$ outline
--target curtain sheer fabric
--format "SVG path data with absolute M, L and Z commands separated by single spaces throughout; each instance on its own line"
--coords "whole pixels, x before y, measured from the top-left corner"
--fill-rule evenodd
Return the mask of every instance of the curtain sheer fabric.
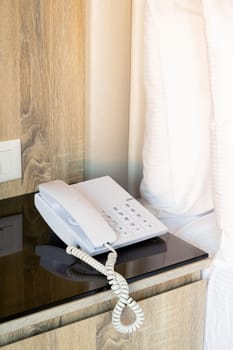
M 144 24 L 145 0 L 132 0 L 131 11 L 132 16 L 131 21 L 131 62 L 130 85 L 129 132 L 128 159 L 128 191 L 136 197 L 139 197 L 139 188 L 142 175 L 142 155 L 143 139 L 144 135 L 143 131 L 145 127 L 145 120 L 144 116 L 145 112 L 145 97 L 143 83 L 144 77 L 143 73 L 144 57 Z
M 233 217 L 232 213 L 233 207 L 233 125 L 233 100 L 232 96 L 233 86 L 233 4 L 232 0 L 219 1 L 217 0 L 203 0 L 203 13 L 205 21 L 205 25 L 207 45 L 208 49 L 210 88 L 212 96 L 212 106 L 210 126 L 211 134 L 211 160 L 213 179 L 213 191 L 214 205 L 219 229 L 221 233 L 221 245 L 214 263 L 213 270 L 209 278 L 207 295 L 205 342 L 204 346 L 205 350 L 231 349 L 233 345 Z
M 141 195 L 151 207 L 155 208 L 158 215 L 196 215 L 206 213 L 214 206 L 219 229 L 222 233 L 221 252 L 225 260 L 233 260 L 233 217 L 232 213 L 233 203 L 233 158 L 232 154 L 233 144 L 233 99 L 232 95 L 233 73 L 233 1 L 229 0 L 222 2 L 218 0 L 148 0 L 139 2 L 135 0 L 133 4 L 138 17 L 140 16 L 137 7 L 142 9 L 141 20 L 137 20 L 135 27 L 141 26 L 145 8 L 144 58 L 137 61 L 132 57 L 135 73 L 140 66 L 139 78 L 131 80 L 131 89 L 138 92 L 131 96 L 131 106 L 137 98 L 140 113 L 131 109 L 130 130 L 131 153 L 137 148 L 138 165 L 140 162 L 140 147 L 142 143 L 143 123 L 137 122 L 143 119 L 144 105 L 141 64 L 144 64 L 145 116 L 146 120 L 143 149 L 143 178 L 141 184 Z M 142 52 L 142 39 L 135 54 Z M 135 124 L 138 125 L 135 133 Z
M 208 272 L 208 280 L 204 350 L 230 350 L 233 344 L 233 212 L 233 87 L 233 0 L 145 0 L 144 65 L 145 117 L 145 129 L 143 149 L 143 178 L 141 184 L 141 195 L 145 204 L 158 216 L 167 222 L 171 219 L 176 221 L 176 234 L 214 255 L 216 259 Z M 178 227 L 179 217 L 185 225 Z M 134 114 L 131 114 L 131 126 L 134 120 Z M 213 207 L 215 212 L 206 215 Z M 137 0 L 132 3 L 137 6 Z M 131 132 L 131 138 L 135 136 Z
M 148 204 L 157 209 L 157 215 L 161 217 L 175 215 L 182 215 L 186 216 L 202 214 L 212 209 L 213 205 L 212 201 L 211 186 L 209 147 L 209 132 L 210 98 L 208 82 L 208 67 L 201 1 L 174 1 L 148 0 L 146 4 L 145 27 L 145 58 L 144 79 L 146 99 L 146 125 L 143 152 L 143 178 L 141 186 L 141 194 Z
M 217 222 L 222 233 L 221 254 L 224 259 L 233 263 L 233 217 L 232 213 L 233 209 L 233 63 L 233 0 L 226 0 L 221 2 L 217 0 L 203 0 L 203 6 L 205 22 L 207 44 L 208 48 L 210 88 L 212 95 L 212 106 L 210 127 L 211 133 L 212 156 L 213 194 L 215 210 L 217 218 Z

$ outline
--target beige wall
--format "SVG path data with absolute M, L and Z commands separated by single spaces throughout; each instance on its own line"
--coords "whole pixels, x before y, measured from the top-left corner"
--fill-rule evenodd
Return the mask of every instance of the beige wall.
M 142 151 L 144 135 L 144 113 L 143 64 L 144 14 L 145 0 L 88 0 L 86 4 L 87 8 L 86 26 L 87 30 L 86 41 L 86 118 L 87 122 L 86 135 L 86 149 L 85 174 L 87 178 L 108 174 L 117 180 L 120 184 L 124 186 L 135 196 L 139 196 L 139 186 L 142 176 Z
M 122 185 L 127 186 L 128 168 L 128 146 L 129 124 L 130 68 L 131 40 L 131 0 L 86 0 L 87 9 L 86 26 L 87 30 L 86 35 L 86 145 L 85 168 L 85 178 L 91 178 L 107 174 L 110 175 Z
M 20 138 L 22 143 L 22 153 L 23 179 L 0 184 L 0 199 L 34 191 L 39 183 L 56 178 L 60 178 L 70 182 L 75 182 L 83 178 L 84 128 L 84 72 L 85 0 L 20 0 L 0 0 L 0 141 Z

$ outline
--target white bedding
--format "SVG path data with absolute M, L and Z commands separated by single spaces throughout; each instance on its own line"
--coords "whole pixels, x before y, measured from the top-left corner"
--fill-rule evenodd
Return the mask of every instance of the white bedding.
M 216 224 L 215 214 L 213 211 L 209 213 L 201 216 L 181 217 L 167 217 L 162 220 L 169 229 L 169 232 L 173 233 L 178 237 L 185 240 L 191 244 L 209 253 L 210 256 L 214 256 L 217 252 L 219 248 L 221 236 Z

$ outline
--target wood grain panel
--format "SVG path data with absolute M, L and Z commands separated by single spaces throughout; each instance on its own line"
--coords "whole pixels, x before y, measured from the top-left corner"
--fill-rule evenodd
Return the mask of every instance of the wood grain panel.
M 204 322 L 205 290 L 205 281 L 201 281 L 173 290 L 145 300 L 141 301 L 140 304 L 145 314 L 145 324 L 134 334 L 120 336 L 111 326 L 111 312 L 100 315 L 96 320 L 97 326 L 97 345 L 96 349 L 100 350 L 116 350 L 120 349 L 129 350 L 139 350 L 143 349 L 152 350 L 198 350 L 202 349 Z
M 79 181 L 83 178 L 84 138 L 84 27 L 85 20 L 84 0 L 0 0 L 0 141 L 16 138 L 20 138 L 22 142 L 23 179 L 0 184 L 0 199 L 35 191 L 39 183 L 56 178 L 61 178 L 69 183 Z
M 50 91 L 49 58 L 50 36 L 49 17 L 50 19 L 50 1 L 21 1 L 19 10 L 20 24 L 20 32 L 21 36 L 20 45 L 20 110 L 21 132 L 23 159 L 23 180 L 22 187 L 23 193 L 30 189 L 34 189 L 38 183 L 49 180 L 51 177 L 50 161 L 53 150 L 51 144 L 52 129 L 51 128 L 50 103 Z
M 51 88 L 51 112 L 52 124 L 54 129 L 53 136 L 53 143 L 52 147 L 57 154 L 53 153 L 52 158 L 52 177 L 55 178 L 59 172 L 61 178 L 67 179 L 69 183 L 77 181 L 77 175 L 83 168 L 83 125 L 84 113 L 80 106 L 83 106 L 84 82 L 84 42 L 83 38 L 84 32 L 84 11 L 82 1 L 72 0 L 67 1 L 53 0 L 51 3 L 51 39 L 50 62 Z
M 8 350 L 47 349 L 54 350 L 67 348 L 71 350 L 75 349 L 100 350 L 139 350 L 143 349 L 152 350 L 198 350 L 202 349 L 204 321 L 205 291 L 206 284 L 204 280 L 176 289 L 142 301 L 140 303 L 145 313 L 145 323 L 136 333 L 129 335 L 124 335 L 120 334 L 114 330 L 111 324 L 111 318 L 112 312 L 108 312 L 46 333 L 41 335 L 36 336 L 2 348 L 4 350 Z
M 92 321 L 88 320 L 84 320 L 77 324 L 74 324 L 49 332 L 28 339 L 2 348 L 4 350 L 30 350 L 34 349 L 39 350 L 62 350 L 66 349 L 73 350 L 92 350 L 96 348 L 95 346 L 96 342 L 95 337 L 95 320 Z
M 0 345 L 4 345 L 30 337 L 35 334 L 39 334 L 56 328 L 59 326 L 63 326 L 95 316 L 111 310 L 115 304 L 115 301 L 112 294 L 112 291 L 104 291 L 106 292 L 99 293 L 43 311 L 30 315 L 26 316 L 22 319 L 17 319 L 0 325 Z M 201 277 L 199 271 L 209 267 L 212 259 L 205 259 L 191 264 L 179 267 L 175 269 L 134 282 L 130 286 L 130 295 L 137 300 L 141 300 L 145 298 L 151 297 L 158 293 L 173 289 L 171 287 L 177 288 L 185 284 L 191 283 L 198 280 Z

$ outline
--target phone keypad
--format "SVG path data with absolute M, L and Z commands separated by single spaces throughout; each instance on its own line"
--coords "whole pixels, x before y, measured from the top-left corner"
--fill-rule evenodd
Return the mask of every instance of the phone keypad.
M 130 201 L 126 201 L 123 205 L 115 206 L 111 209 L 106 209 L 102 211 L 102 215 L 115 232 L 122 236 L 142 234 L 144 232 L 145 234 L 150 232 L 153 228 L 153 224 L 151 223 L 146 210 L 144 211 L 142 206 L 136 202 L 130 203 Z

